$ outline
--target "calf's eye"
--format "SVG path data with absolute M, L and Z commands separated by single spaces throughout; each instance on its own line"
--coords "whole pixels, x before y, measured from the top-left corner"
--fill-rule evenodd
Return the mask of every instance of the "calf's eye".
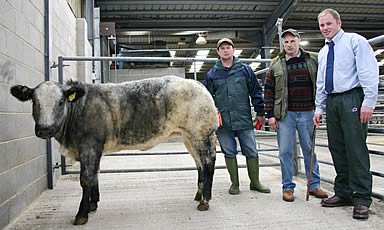
M 62 99 L 60 100 L 58 105 L 61 106 L 64 104 L 64 99 Z

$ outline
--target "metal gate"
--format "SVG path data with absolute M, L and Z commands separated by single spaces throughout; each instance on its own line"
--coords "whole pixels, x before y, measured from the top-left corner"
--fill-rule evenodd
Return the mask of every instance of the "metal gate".
M 173 62 L 177 61 L 190 62 L 203 61 L 212 63 L 216 61 L 216 58 L 177 58 L 159 57 L 155 58 L 151 57 L 73 57 L 75 56 L 70 57 L 58 56 L 58 75 L 59 83 L 63 84 L 63 72 L 64 62 L 69 61 L 134 61 L 157 62 Z M 281 164 L 276 160 L 278 157 L 278 149 L 276 143 L 271 145 L 270 140 L 264 143 L 262 138 L 274 137 L 275 133 L 264 131 L 257 131 L 258 147 L 258 151 L 260 155 L 276 159 L 275 161 L 271 160 L 266 163 L 261 162 L 261 166 L 278 166 Z M 142 172 L 167 171 L 196 170 L 196 167 L 192 166 L 187 166 L 183 167 L 169 167 L 163 168 L 159 167 L 137 168 L 109 169 L 101 169 L 99 173 L 119 173 Z M 115 157 L 127 157 L 127 162 L 130 157 L 139 156 L 143 157 L 148 156 L 165 156 L 163 157 L 172 156 L 181 156 L 189 154 L 186 150 L 182 151 L 171 151 L 155 152 L 147 151 L 142 153 L 128 152 L 120 152 L 104 157 L 112 159 Z M 79 170 L 74 169 L 68 170 L 67 167 L 66 160 L 63 156 L 61 159 L 61 166 L 62 174 L 79 173 Z M 300 165 L 303 158 L 297 150 L 296 165 L 296 173 L 300 174 L 304 174 Z M 384 42 L 384 35 L 377 37 L 369 40 L 370 44 L 373 45 Z M 244 62 L 270 62 L 272 59 L 239 59 Z M 382 157 L 384 156 L 384 152 L 376 149 L 370 149 L 370 154 L 373 155 Z M 382 193 L 373 192 L 373 196 L 382 200 L 384 200 L 384 194 Z M 384 174 L 376 171 L 371 171 L 372 175 L 379 178 L 383 178 Z M 333 166 L 332 162 L 319 160 L 320 164 Z M 323 181 L 333 184 L 333 179 L 321 177 Z M 325 144 L 316 144 L 316 146 L 325 148 L 329 147 Z M 264 69 L 255 73 L 258 74 L 266 72 L 269 69 Z M 225 169 L 225 166 L 217 166 L 216 169 Z M 239 167 L 242 168 L 246 167 L 245 164 L 240 164 Z M 384 147 L 384 145 L 374 144 L 375 146 Z M 382 128 L 378 130 L 382 133 Z

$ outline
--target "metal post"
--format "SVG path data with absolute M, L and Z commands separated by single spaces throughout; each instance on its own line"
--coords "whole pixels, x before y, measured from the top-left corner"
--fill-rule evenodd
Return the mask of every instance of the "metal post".
M 63 84 L 63 66 L 64 68 L 63 62 L 63 58 L 64 57 L 60 56 L 58 58 L 58 78 L 59 84 Z M 67 173 L 66 170 L 66 160 L 64 156 L 61 156 L 61 174 L 64 175 Z
M 45 36 L 44 45 L 44 52 L 45 80 L 48 81 L 50 80 L 50 71 L 51 73 L 50 65 L 51 49 L 50 38 L 51 40 L 50 29 L 51 20 L 50 11 L 50 0 L 45 0 L 44 3 L 44 32 Z M 47 185 L 48 189 L 53 189 L 53 174 L 52 153 L 52 146 L 51 139 L 46 140 L 47 160 Z
M 94 21 L 93 25 L 94 29 L 94 36 L 93 51 L 93 55 L 94 57 L 98 57 L 101 56 L 100 36 L 100 30 L 99 32 L 100 22 L 100 9 L 98 8 L 94 8 Z M 91 61 L 93 62 L 92 69 L 93 75 L 92 75 L 94 84 L 95 82 L 100 83 L 101 81 L 101 69 L 102 63 L 99 61 Z
M 282 32 L 282 28 L 283 18 L 278 18 L 275 25 L 278 29 L 278 34 L 279 42 L 280 52 L 284 51 L 283 50 L 283 43 L 281 38 Z
M 117 57 L 117 38 L 115 35 L 114 40 L 114 45 L 115 53 L 115 57 Z M 115 79 L 117 79 L 117 59 L 115 62 L 115 69 L 114 67 L 115 71 Z
M 58 59 L 58 80 L 61 85 L 63 82 L 63 66 L 64 68 L 63 62 L 64 60 L 62 56 L 59 56 Z
M 93 44 L 94 32 L 93 22 L 94 18 L 94 0 L 86 0 L 85 3 L 85 18 L 88 25 L 87 30 L 87 36 L 89 41 Z
M 108 57 L 110 57 L 110 53 L 109 42 L 109 37 L 107 37 L 107 53 Z M 110 79 L 111 76 L 110 71 L 110 66 L 112 62 L 113 61 L 108 61 L 108 78 Z

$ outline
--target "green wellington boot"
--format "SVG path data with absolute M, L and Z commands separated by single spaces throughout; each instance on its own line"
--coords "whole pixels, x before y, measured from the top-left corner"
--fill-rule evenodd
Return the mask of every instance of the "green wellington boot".
M 262 185 L 259 180 L 259 161 L 258 157 L 256 158 L 247 158 L 246 162 L 247 164 L 247 168 L 249 177 L 251 181 L 250 186 L 250 190 L 255 190 L 262 193 L 270 193 L 271 191 L 270 189 Z
M 229 191 L 229 194 L 234 195 L 236 195 L 240 193 L 239 186 L 238 167 L 237 160 L 236 158 L 225 158 L 226 167 L 230 175 L 230 179 L 232 183 L 228 191 Z

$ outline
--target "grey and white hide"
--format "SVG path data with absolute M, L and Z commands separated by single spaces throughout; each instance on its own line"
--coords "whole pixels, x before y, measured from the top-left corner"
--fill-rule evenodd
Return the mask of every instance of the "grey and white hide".
M 189 152 L 194 159 L 198 172 L 198 189 L 194 200 L 199 201 L 198 210 L 207 210 L 209 207 L 215 163 L 215 132 L 218 127 L 217 114 L 213 99 L 203 85 L 193 80 L 188 80 L 173 76 L 148 79 L 117 84 L 88 84 L 70 81 L 63 85 L 50 81 L 43 82 L 34 88 L 20 85 L 16 85 L 11 88 L 11 94 L 21 101 L 31 100 L 33 104 L 33 116 L 35 123 L 35 134 L 41 138 L 49 138 L 54 137 L 60 144 L 63 155 L 73 158 L 81 163 L 80 182 L 83 192 L 79 209 L 73 224 L 85 224 L 88 220 L 88 212 L 96 210 L 99 199 L 98 174 L 100 159 L 103 153 L 129 149 L 148 149 L 167 139 L 171 134 L 178 133 L 182 135 L 185 144 Z

